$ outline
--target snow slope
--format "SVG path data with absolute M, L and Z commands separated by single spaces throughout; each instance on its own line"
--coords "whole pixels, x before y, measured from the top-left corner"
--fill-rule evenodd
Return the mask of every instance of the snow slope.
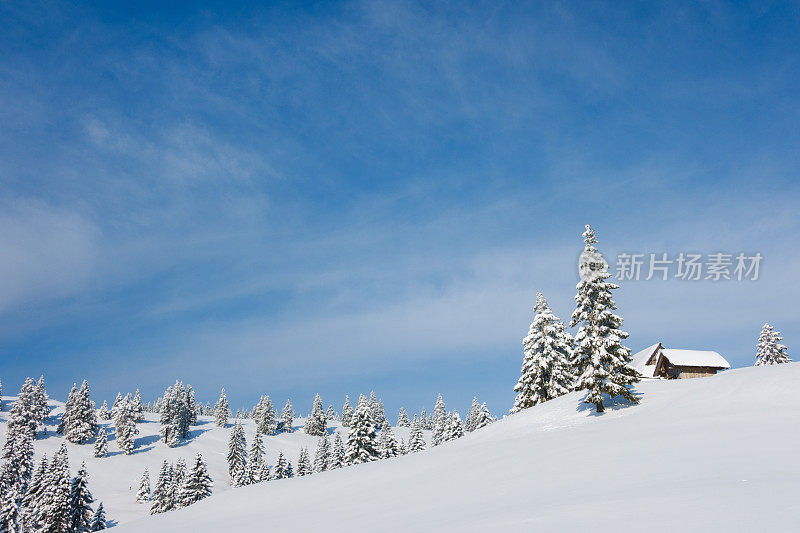
M 106 514 L 110 521 L 120 524 L 149 515 L 149 505 L 135 503 L 135 497 L 141 476 L 146 466 L 150 472 L 151 488 L 155 483 L 164 458 L 173 463 L 182 456 L 189 465 L 198 451 L 207 461 L 216 494 L 230 489 L 226 457 L 229 437 L 233 419 L 227 428 L 220 428 L 215 425 L 213 417 L 198 416 L 198 426 L 193 426 L 190 438 L 175 448 L 169 448 L 160 440 L 158 414 L 145 413 L 146 420 L 137 424 L 136 449 L 132 455 L 126 456 L 119 451 L 114 440 L 113 422 L 101 421 L 108 434 L 108 457 L 96 459 L 93 455 L 94 444 L 74 445 L 54 432 L 63 411 L 63 403 L 50 400 L 52 409 L 47 422 L 47 434 L 36 439 L 35 446 L 35 458 L 37 463 L 45 453 L 50 459 L 63 442 L 67 442 L 71 470 L 74 476 L 82 462 L 86 462 L 89 478 L 89 487 L 96 501 L 103 501 Z M 312 461 L 319 438 L 303 434 L 304 418 L 296 418 L 294 422 L 295 432 L 264 437 L 267 462 L 273 466 L 280 452 L 296 467 L 301 447 L 308 448 Z M 15 397 L 3 396 L 3 410 L 0 414 L 0 443 L 4 442 L 8 412 Z M 255 429 L 253 420 L 242 420 L 249 449 Z M 393 428 L 396 437 L 407 442 L 410 428 Z M 329 421 L 329 432 L 341 431 L 340 423 Z M 430 432 L 424 432 L 426 441 L 430 441 Z M 342 437 L 346 440 L 347 428 L 343 428 Z
M 119 528 L 120 532 L 320 531 L 331 532 L 401 531 L 405 532 L 622 531 L 797 531 L 800 520 L 800 459 L 796 450 L 800 437 L 800 407 L 796 399 L 800 374 L 800 363 L 734 370 L 709 378 L 672 381 L 647 381 L 638 388 L 644 394 L 640 406 L 613 406 L 599 417 L 579 402 L 581 395 L 574 393 L 510 417 L 456 441 L 420 453 L 301 478 L 269 482 L 227 491 L 184 509 L 135 521 Z

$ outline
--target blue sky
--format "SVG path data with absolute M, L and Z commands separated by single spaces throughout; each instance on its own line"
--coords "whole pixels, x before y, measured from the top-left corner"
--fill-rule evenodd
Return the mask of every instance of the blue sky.
M 751 365 L 757 333 L 766 320 L 784 333 L 792 356 L 800 357 L 798 217 L 800 154 L 800 8 L 796 2 L 558 3 L 373 2 L 245 4 L 79 3 L 1 3 L 0 10 L 0 375 L 5 391 L 17 390 L 24 376 L 45 373 L 51 396 L 63 399 L 72 381 L 88 378 L 98 401 L 137 387 L 151 400 L 178 377 L 194 385 L 201 400 L 213 400 L 224 385 L 234 406 L 251 405 L 263 392 L 307 410 L 316 392 L 339 409 L 346 393 L 377 391 L 389 409 L 431 407 L 437 392 L 463 413 L 475 393 L 499 414 L 510 408 L 536 292 L 541 290 L 562 319 L 571 314 L 583 226 L 591 222 L 610 263 L 619 252 L 759 252 L 765 257 L 758 282 L 625 281 L 615 295 L 634 351 L 660 340 L 672 347 L 718 349 L 736 366 Z

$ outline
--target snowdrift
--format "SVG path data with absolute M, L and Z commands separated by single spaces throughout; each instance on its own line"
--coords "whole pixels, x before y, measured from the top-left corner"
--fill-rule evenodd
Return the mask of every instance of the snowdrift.
M 501 421 L 458 440 L 421 453 L 300 478 L 270 482 L 226 491 L 184 509 L 131 522 L 117 529 L 121 532 L 282 532 L 315 531 L 338 532 L 401 531 L 407 532 L 616 531 L 797 531 L 800 514 L 800 462 L 796 447 L 800 437 L 800 408 L 796 399 L 800 374 L 800 363 L 738 370 L 703 379 L 643 382 L 639 387 L 643 400 L 638 406 L 612 405 L 600 417 L 580 402 L 582 394 L 573 393 Z M 220 441 L 217 453 L 224 454 L 224 443 Z

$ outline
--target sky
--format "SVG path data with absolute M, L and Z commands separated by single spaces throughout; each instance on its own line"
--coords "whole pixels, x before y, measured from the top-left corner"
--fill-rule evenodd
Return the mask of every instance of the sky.
M 543 292 L 557 315 L 568 322 L 573 309 L 584 226 L 591 223 L 613 272 L 619 253 L 760 253 L 763 257 L 758 280 L 622 280 L 614 295 L 633 352 L 659 341 L 670 347 L 718 350 L 735 366 L 752 365 L 759 329 L 767 321 L 784 334 L 790 356 L 800 357 L 798 202 L 800 198 L 800 5 L 796 2 L 411 2 L 401 1 L 208 3 L 104 2 L 0 2 L 0 377 L 5 395 L 17 391 L 25 377 L 45 374 L 50 396 L 63 400 L 73 382 L 88 379 L 96 403 L 137 388 L 151 401 L 178 378 L 193 385 L 201 401 L 214 401 L 224 386 L 234 408 L 252 406 L 263 393 L 282 403 L 289 396 L 300 412 L 310 409 L 315 392 L 338 409 L 348 395 L 377 391 L 392 418 L 398 407 L 431 409 L 437 393 L 463 415 L 475 395 L 498 415 L 511 408 L 536 292 Z

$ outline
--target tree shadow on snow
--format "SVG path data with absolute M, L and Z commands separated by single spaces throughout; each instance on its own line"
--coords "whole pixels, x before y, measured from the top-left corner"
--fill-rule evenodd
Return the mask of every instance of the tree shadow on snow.
M 576 410 L 578 412 L 582 412 L 589 411 L 589 416 L 602 416 L 605 412 L 614 411 L 619 411 L 638 405 L 629 402 L 620 396 L 612 398 L 605 394 L 603 394 L 603 404 L 605 411 L 600 413 L 596 412 L 595 405 L 590 403 L 584 403 L 583 400 L 577 405 Z M 641 400 L 642 394 L 635 391 L 632 391 L 634 396 Z
M 134 442 L 135 447 L 138 448 L 141 446 L 146 446 L 157 443 L 161 439 L 161 435 L 150 435 L 135 439 Z

